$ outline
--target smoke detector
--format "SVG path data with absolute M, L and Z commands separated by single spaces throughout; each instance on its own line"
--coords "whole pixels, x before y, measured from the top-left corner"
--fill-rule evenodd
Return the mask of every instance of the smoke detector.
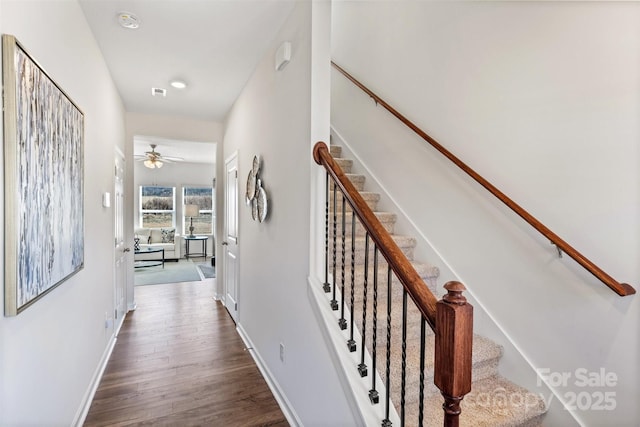
M 118 24 L 124 28 L 131 29 L 136 29 L 140 27 L 140 22 L 138 18 L 134 14 L 127 12 L 120 12 L 117 16 Z

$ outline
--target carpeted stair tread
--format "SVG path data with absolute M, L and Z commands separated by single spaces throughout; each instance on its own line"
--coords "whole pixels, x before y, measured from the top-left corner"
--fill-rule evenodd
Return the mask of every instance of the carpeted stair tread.
M 388 233 L 393 234 L 397 217 L 396 213 L 386 212 L 373 212 L 383 227 Z M 342 234 L 342 212 L 336 212 L 336 234 L 339 239 Z M 345 215 L 345 235 L 350 235 L 352 230 L 351 231 L 352 216 L 350 212 Z M 364 227 L 356 217 L 356 223 L 355 232 L 357 236 L 364 236 L 366 231 Z M 329 234 L 331 240 L 333 237 L 333 215 L 331 212 L 329 220 Z
M 334 144 L 330 145 L 329 150 L 332 157 L 336 158 L 340 158 L 341 156 L 342 151 L 342 147 L 337 145 L 332 145 Z
M 366 203 L 372 211 L 376 211 L 377 207 L 380 197 L 379 193 L 363 191 L 359 191 L 360 194 Z M 336 197 L 336 211 L 341 213 L 342 205 L 342 199 L 341 194 L 339 191 Z M 330 218 L 333 214 L 333 192 L 334 191 L 330 190 L 329 201 L 329 212 Z M 345 205 L 345 212 L 351 212 L 351 207 L 348 202 Z
M 440 273 L 438 268 L 428 264 L 415 262 L 411 262 L 416 272 L 422 279 L 431 292 L 436 296 L 435 281 Z M 377 286 L 378 296 L 380 300 L 384 298 L 385 301 L 378 301 L 379 306 L 386 304 L 387 286 L 387 270 L 386 263 L 379 263 L 377 274 Z M 364 265 L 356 265 L 354 269 L 355 301 L 360 302 L 364 300 L 364 291 L 363 293 L 365 272 Z M 394 300 L 402 297 L 403 290 L 402 285 L 396 275 L 392 271 L 392 304 L 399 304 Z M 374 275 L 373 261 L 368 267 L 367 280 L 367 292 L 370 304 L 373 293 Z M 345 271 L 345 288 L 347 293 L 346 297 L 350 298 L 351 272 L 349 263 Z M 341 288 L 342 282 L 342 272 L 341 268 L 336 268 L 335 275 L 336 288 Z M 334 285 L 331 277 L 334 273 L 332 269 L 329 269 L 329 284 Z
M 377 217 L 380 222 L 395 222 L 397 218 L 397 214 L 390 212 L 378 211 L 374 211 L 373 214 Z M 340 230 L 342 218 L 342 212 L 336 212 L 336 216 L 339 235 L 340 235 L 341 230 Z M 345 224 L 350 226 L 352 219 L 352 214 L 345 214 Z M 332 220 L 333 214 L 331 212 L 330 217 L 330 223 Z M 356 218 L 356 222 L 360 222 L 358 218 Z M 351 232 L 347 228 L 347 233 Z
M 417 243 L 416 239 L 410 236 L 396 235 L 392 235 L 391 237 L 408 259 L 413 261 L 413 255 L 414 249 Z M 356 236 L 354 241 L 355 249 L 354 253 L 355 257 L 355 265 L 359 265 L 364 264 L 366 251 L 366 240 L 365 236 Z M 347 269 L 351 269 L 351 261 L 352 243 L 351 234 L 345 237 L 345 265 Z M 341 268 L 342 250 L 342 240 L 340 235 L 336 242 L 336 264 L 337 268 Z M 370 238 L 368 251 L 369 257 L 369 262 L 373 263 L 373 259 L 375 247 L 373 242 Z M 329 253 L 330 264 L 332 267 L 333 248 L 333 244 L 330 244 Z
M 425 281 L 439 277 L 440 272 L 438 267 L 432 265 L 427 263 L 416 261 L 410 261 L 410 263 L 413 267 L 418 275 Z M 378 256 L 378 269 L 377 273 L 380 286 L 384 284 L 386 285 L 387 273 L 387 262 L 380 253 Z M 362 279 L 364 275 L 364 265 L 356 265 L 355 269 L 356 279 Z M 374 266 L 373 265 L 373 257 L 371 257 L 368 268 L 368 279 L 370 283 L 372 283 Z M 395 273 L 392 272 L 392 275 L 395 279 Z M 362 285 L 362 280 L 359 280 L 361 287 Z
M 359 174 L 345 173 L 345 175 L 351 182 L 355 188 L 356 190 L 361 191 L 364 189 L 365 181 L 366 179 L 364 175 Z
M 531 426 L 538 425 L 541 417 L 546 411 L 545 404 L 542 398 L 500 376 L 496 375 L 482 380 L 474 380 L 471 393 L 467 394 L 461 403 L 460 425 L 478 427 L 498 427 Z M 430 427 L 439 427 L 443 425 L 442 395 L 437 393 L 426 396 L 424 405 L 425 409 L 424 425 Z M 417 399 L 412 401 L 407 400 L 405 419 L 405 426 L 418 425 L 418 408 Z
M 472 367 L 472 377 L 475 381 L 497 375 L 497 366 L 503 352 L 502 347 L 483 337 L 474 334 L 473 342 Z M 419 327 L 415 338 L 407 341 L 407 375 L 406 379 L 407 387 L 417 389 L 419 382 L 420 353 L 419 348 Z M 391 355 L 392 375 L 392 390 L 396 391 L 395 395 L 399 396 L 400 388 L 400 372 L 402 358 L 401 345 L 401 329 L 399 328 L 392 333 L 392 350 Z M 425 340 L 425 385 L 430 385 L 428 392 L 439 392 L 433 384 L 435 344 L 435 334 L 428 333 Z M 384 335 L 381 344 L 386 345 L 386 335 Z M 378 364 L 385 362 L 379 357 Z M 380 374 L 384 378 L 384 371 Z M 394 371 L 398 375 L 393 375 Z
M 334 159 L 340 167 L 345 173 L 350 173 L 353 162 L 352 160 L 344 158 L 334 158 Z

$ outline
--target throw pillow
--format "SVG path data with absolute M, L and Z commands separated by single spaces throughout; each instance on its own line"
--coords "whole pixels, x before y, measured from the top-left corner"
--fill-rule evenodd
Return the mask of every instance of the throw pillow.
M 162 243 L 174 243 L 175 233 L 175 229 L 161 229 L 162 237 Z
M 142 228 L 135 230 L 135 236 L 139 238 L 141 243 L 144 244 L 149 244 L 151 243 L 150 239 L 151 241 L 150 229 L 146 228 Z
M 136 237 L 134 239 L 134 251 L 139 251 L 140 249 L 140 238 Z

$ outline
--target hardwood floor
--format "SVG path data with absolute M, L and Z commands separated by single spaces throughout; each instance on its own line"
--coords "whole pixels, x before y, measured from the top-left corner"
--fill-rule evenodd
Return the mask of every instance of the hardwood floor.
M 266 383 L 235 329 L 235 325 L 221 303 L 213 300 L 213 279 L 199 282 L 143 286 L 135 287 L 137 310 L 128 314 L 121 329 L 112 355 L 91 406 L 84 426 L 127 426 L 132 425 L 179 426 L 289 426 Z

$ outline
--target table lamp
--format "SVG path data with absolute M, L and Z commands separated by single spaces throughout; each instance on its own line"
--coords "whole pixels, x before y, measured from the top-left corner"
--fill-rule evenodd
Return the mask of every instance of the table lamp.
M 198 205 L 192 204 L 188 204 L 190 205 L 185 205 L 185 216 L 191 217 L 190 218 L 189 234 L 188 237 L 194 237 L 193 230 L 194 230 L 193 223 L 193 217 L 195 217 L 199 216 L 199 209 Z

